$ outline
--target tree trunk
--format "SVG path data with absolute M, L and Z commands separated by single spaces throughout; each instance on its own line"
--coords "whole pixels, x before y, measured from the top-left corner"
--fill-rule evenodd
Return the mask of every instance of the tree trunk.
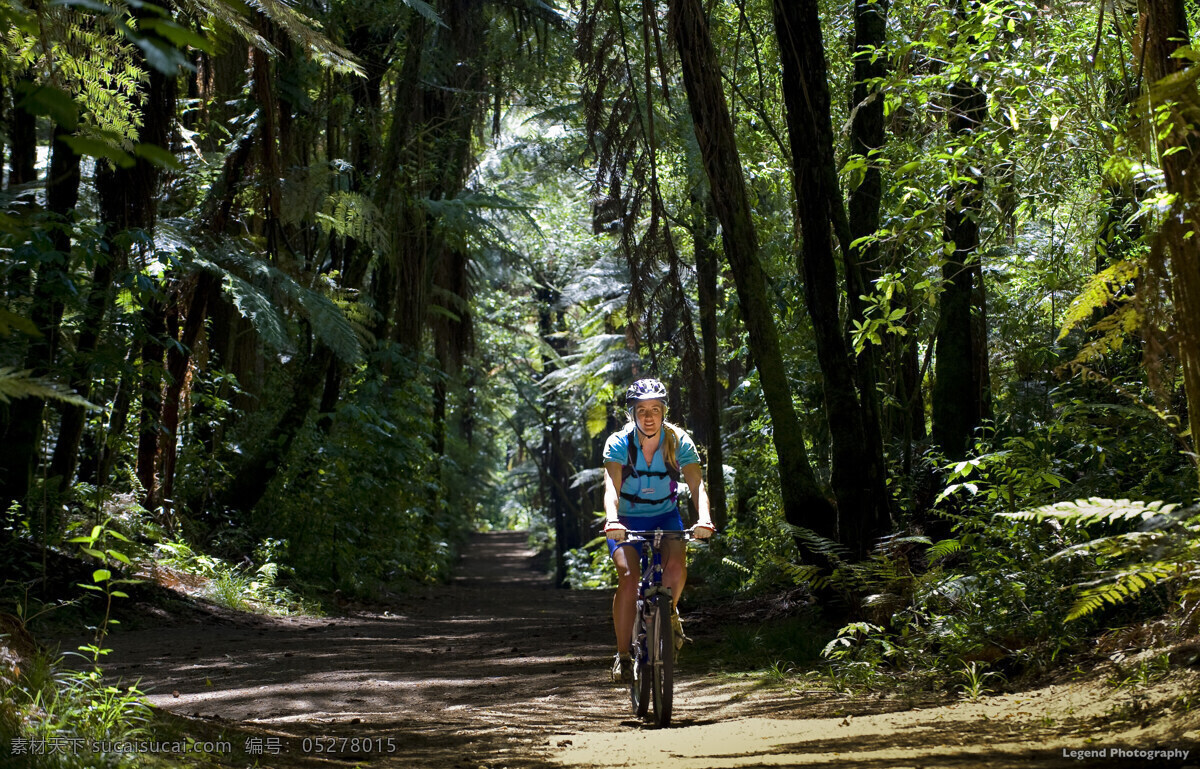
M 9 125 L 10 148 L 8 186 L 10 193 L 14 188 L 36 181 L 36 152 L 37 148 L 36 131 L 37 117 L 18 106 L 22 97 L 19 90 L 14 89 L 13 96 L 14 106 Z M 28 80 L 23 78 L 17 82 L 32 83 Z
M 1200 188 L 1195 180 L 1200 171 L 1200 95 L 1193 79 L 1183 85 L 1163 83 L 1163 79 L 1182 72 L 1188 65 L 1186 57 L 1172 56 L 1180 48 L 1190 46 L 1187 17 L 1183 0 L 1140 0 L 1139 7 L 1145 48 L 1141 53 L 1145 60 L 1151 113 L 1158 115 L 1161 108 L 1168 116 L 1168 124 L 1147 127 L 1158 139 L 1158 148 L 1168 192 L 1174 196 L 1170 215 L 1164 217 L 1162 240 L 1167 252 L 1177 352 L 1182 365 L 1193 457 L 1200 452 L 1200 241 L 1194 234 L 1200 230 Z
M 30 319 L 41 335 L 31 341 L 23 366 L 35 376 L 45 376 L 50 373 L 57 357 L 60 338 L 60 328 L 64 312 L 64 298 L 70 290 L 70 263 L 72 215 L 78 201 L 80 181 L 80 157 L 67 146 L 56 125 L 52 144 L 50 173 L 47 179 L 46 201 L 52 229 L 50 236 L 54 254 L 43 258 L 33 289 Z M 17 408 L 10 408 L 0 439 L 0 503 L 25 500 L 38 459 L 42 422 L 45 411 L 45 400 L 32 396 L 17 400 Z
M 838 502 L 838 539 L 861 558 L 868 552 L 874 539 L 885 531 L 890 521 L 882 447 L 876 428 L 873 442 L 868 437 L 866 424 L 875 383 L 869 380 L 865 392 L 858 392 L 852 361 L 839 316 L 838 274 L 833 251 L 831 215 L 839 193 L 834 183 L 831 116 L 826 63 L 816 0 L 774 0 L 774 18 L 783 67 L 783 89 L 792 158 L 798 224 L 803 236 L 798 265 L 805 282 L 805 295 L 814 331 L 831 440 L 832 458 L 831 482 Z M 850 295 L 856 298 L 866 290 L 852 275 L 858 272 L 858 265 L 847 259 L 847 281 Z
M 75 209 L 78 203 L 81 179 L 80 170 L 81 158 L 62 140 L 64 135 L 56 129 L 52 149 L 50 173 L 47 179 L 47 205 L 58 225 L 52 234 L 54 249 L 61 257 L 62 261 L 58 269 L 63 272 L 56 279 L 65 289 L 70 262 L 71 241 L 70 228 Z M 64 308 L 62 300 L 54 297 L 52 315 L 44 325 L 35 318 L 49 342 L 49 356 L 45 360 L 47 365 L 54 359 L 59 340 L 60 329 Z M 48 477 L 59 479 L 59 491 L 65 490 L 71 484 L 74 467 L 63 467 L 52 460 Z M 85 396 L 89 395 L 87 383 L 70 382 L 72 391 Z M 83 410 L 77 406 L 64 406 L 63 413 Z M 35 292 L 35 313 L 37 305 Z
M 9 94 L 5 88 L 5 83 L 0 79 L 0 125 L 7 125 L 9 122 L 8 116 Z M 3 172 L 6 165 L 6 155 L 7 145 L 0 142 L 0 183 L 3 183 Z
M 118 235 L 127 230 L 149 231 L 154 227 L 157 217 L 159 166 L 139 157 L 131 168 L 112 168 L 102 162 L 97 164 L 95 179 L 108 256 L 94 268 L 92 284 L 76 349 L 76 361 L 70 376 L 71 384 L 81 392 L 88 392 L 94 374 L 90 369 L 93 356 L 99 344 L 103 322 L 111 299 L 113 279 L 126 262 L 129 256 Z M 148 66 L 148 78 L 142 112 L 141 142 L 165 148 L 170 146 L 169 137 L 175 113 L 177 85 L 175 77 Z M 79 407 L 65 407 L 53 463 L 65 480 L 74 474 L 84 427 L 84 413 Z M 146 477 L 153 477 L 153 469 L 144 471 Z M 161 362 L 154 371 L 161 376 Z M 160 320 L 154 320 L 152 325 L 160 325 Z
M 571 474 L 565 448 L 566 444 L 561 417 L 566 411 L 558 402 L 560 395 L 551 390 L 543 396 L 540 406 L 546 421 L 542 428 L 543 442 L 540 448 L 543 485 L 551 519 L 555 525 L 556 537 L 555 560 L 555 586 L 564 586 L 566 578 L 566 552 L 582 546 L 579 522 L 579 506 L 570 493 Z M 561 332 L 565 330 L 565 319 L 557 307 L 562 299 L 559 291 L 552 287 L 548 276 L 538 274 L 535 278 L 539 287 L 536 291 L 539 333 L 544 343 L 555 352 L 554 358 L 547 354 L 542 355 L 543 378 L 552 374 L 559 368 L 557 362 L 566 352 L 566 341 Z
M 975 430 L 990 414 L 989 380 L 987 367 L 986 312 L 979 245 L 979 219 L 982 203 L 981 178 L 973 174 L 971 180 L 957 183 L 949 188 L 944 240 L 954 246 L 943 267 L 943 284 L 935 347 L 935 375 L 932 396 L 932 437 L 948 457 L 955 460 L 963 458 L 971 446 Z M 986 117 L 986 99 L 981 89 L 972 83 L 960 80 L 950 87 L 949 126 L 952 135 L 965 140 Z
M 310 356 L 296 364 L 296 374 L 291 379 L 294 386 L 288 406 L 269 434 L 271 438 L 258 448 L 238 469 L 218 503 L 219 508 L 249 513 L 264 496 L 270 484 L 278 474 L 296 437 L 305 423 L 312 408 L 314 398 L 333 354 L 329 349 L 318 343 Z
M 866 166 L 860 183 L 850 191 L 848 206 L 850 243 L 874 234 L 879 228 L 883 189 L 882 174 L 873 153 L 882 150 L 886 137 L 884 118 L 884 97 L 875 81 L 887 75 L 887 58 L 881 51 L 886 43 L 886 28 L 889 5 L 888 0 L 855 0 L 854 81 L 851 109 L 853 116 L 850 133 L 851 153 L 865 158 Z M 884 442 L 878 387 L 886 378 L 880 378 L 878 361 L 885 355 L 884 350 L 867 345 L 857 359 L 856 376 L 863 407 L 864 430 L 868 441 L 878 452 L 877 460 L 886 471 L 883 448 Z M 882 275 L 881 255 L 878 243 L 870 242 L 860 246 L 850 246 L 847 264 L 847 298 L 853 320 L 862 321 L 864 312 L 861 296 L 870 292 L 876 280 Z
M 13 109 L 8 124 L 9 143 L 10 147 L 9 156 L 8 192 L 28 202 L 33 198 L 32 190 L 17 191 L 22 187 L 36 182 L 36 154 L 37 150 L 36 117 L 18 106 L 22 97 L 19 89 L 13 88 Z M 11 298 L 24 300 L 30 294 L 33 281 L 33 272 L 31 268 L 13 269 L 8 277 L 5 293 Z M 26 76 L 17 80 L 18 84 L 32 85 Z M 0 413 L 8 407 L 0 407 Z M 0 426 L 0 438 L 4 430 Z
M 191 359 L 191 353 L 199 340 L 207 315 L 207 307 L 220 290 L 220 280 L 209 272 L 200 272 L 192 286 L 182 328 L 167 351 L 166 380 L 163 397 L 161 419 L 161 439 L 159 453 L 159 473 L 161 488 L 159 499 L 155 500 L 169 514 L 174 506 L 174 476 L 178 447 L 178 433 L 184 388 Z M 176 299 L 176 308 L 181 305 L 187 293 L 181 290 Z
M 156 464 L 159 486 L 154 497 L 148 499 L 148 510 L 162 507 L 169 518 L 174 508 L 174 478 L 178 449 L 178 432 L 184 387 L 192 354 L 204 329 L 210 306 L 220 294 L 221 279 L 210 272 L 200 271 L 193 280 L 174 287 L 173 312 L 177 324 L 179 310 L 186 301 L 187 308 L 182 329 L 174 329 L 170 337 L 175 341 L 166 349 L 166 372 L 161 405 L 159 446 Z M 228 226 L 234 200 L 246 172 L 251 150 L 261 131 L 255 130 L 228 153 L 220 174 L 213 184 L 201 207 L 202 215 L 197 229 L 202 233 L 224 234 Z
M 830 538 L 836 534 L 836 514 L 832 504 L 822 493 L 808 460 L 804 436 L 793 405 L 768 294 L 732 124 L 724 96 L 717 57 L 710 38 L 707 21 L 699 0 L 670 0 L 671 27 L 682 62 L 683 77 L 695 130 L 716 213 L 722 227 L 725 252 L 732 268 L 750 344 L 773 425 L 773 438 L 779 461 L 780 484 L 785 515 L 788 522 Z
M 132 401 L 131 397 L 133 364 L 136 359 L 136 349 L 130 348 L 114 390 L 109 398 L 110 407 L 107 424 L 102 429 L 84 436 L 78 470 L 79 480 L 95 486 L 102 486 L 107 484 L 117 454 L 107 436 L 123 435 Z
M 719 258 L 714 246 L 717 233 L 717 222 L 711 210 L 711 202 L 707 201 L 699 217 L 699 222 L 693 231 L 699 301 L 699 311 L 704 361 L 703 372 L 704 377 L 703 388 L 706 424 L 703 441 L 707 448 L 706 483 L 713 522 L 720 529 L 724 529 L 728 522 L 726 494 L 723 469 L 724 464 L 721 422 L 721 396 L 718 376 L 717 281 Z
M 157 464 L 161 425 L 164 342 L 167 332 L 165 309 L 160 301 L 146 301 L 142 309 L 143 332 L 145 336 L 142 345 L 139 385 L 141 404 L 139 424 L 136 473 L 143 490 L 141 502 L 146 509 L 157 515 L 162 501 L 158 485 L 160 481 Z

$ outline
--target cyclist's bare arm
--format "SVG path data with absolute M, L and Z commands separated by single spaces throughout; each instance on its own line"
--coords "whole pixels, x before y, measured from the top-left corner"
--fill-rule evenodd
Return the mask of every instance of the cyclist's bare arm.
M 605 530 L 613 539 L 621 539 L 624 535 L 612 536 L 611 532 L 618 531 L 623 533 L 624 527 L 618 522 L 618 514 L 623 468 L 622 464 L 618 462 L 606 462 L 604 467 L 605 471 L 604 508 L 606 517 Z
M 715 531 L 715 527 L 712 523 L 709 500 L 700 465 L 696 462 L 681 467 L 682 475 L 690 490 L 692 498 L 696 506 L 698 518 L 697 527 L 711 531 Z M 699 538 L 704 538 L 705 534 L 698 534 Z

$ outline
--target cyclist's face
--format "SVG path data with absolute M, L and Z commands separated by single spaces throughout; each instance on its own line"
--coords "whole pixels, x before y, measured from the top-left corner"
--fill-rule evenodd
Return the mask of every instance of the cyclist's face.
M 665 404 L 660 400 L 639 401 L 635 408 L 635 418 L 643 433 L 653 437 L 661 427 L 665 412 Z

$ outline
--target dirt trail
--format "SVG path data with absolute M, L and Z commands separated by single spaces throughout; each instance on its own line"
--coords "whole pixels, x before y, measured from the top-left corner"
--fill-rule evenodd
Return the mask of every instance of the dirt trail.
M 611 640 L 607 593 L 554 591 L 519 533 L 477 534 L 452 583 L 411 597 L 387 612 L 353 612 L 341 618 L 235 618 L 113 634 L 106 671 L 113 676 L 136 681 L 155 706 L 237 732 L 234 748 L 240 754 L 245 737 L 263 740 L 267 750 L 249 757 L 268 767 L 351 766 L 513 769 L 550 766 L 727 767 L 835 765 L 869 767 L 1200 766 L 1200 719 L 1115 723 L 1104 717 L 1116 703 L 1099 685 L 1064 687 L 926 709 L 882 713 L 901 706 L 828 693 L 773 689 L 689 673 L 686 655 L 677 674 L 675 728 L 656 732 L 630 718 L 626 692 L 608 683 Z M 1079 759 L 1068 752 L 1116 748 L 1190 750 L 1187 760 Z M 1200 690 L 1194 679 L 1180 684 Z

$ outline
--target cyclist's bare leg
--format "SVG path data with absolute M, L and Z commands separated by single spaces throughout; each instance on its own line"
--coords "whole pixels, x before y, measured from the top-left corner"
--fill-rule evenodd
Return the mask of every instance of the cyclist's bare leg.
M 640 558 L 637 548 L 625 546 L 616 548 L 612 556 L 618 576 L 618 585 L 613 601 L 613 617 L 618 653 L 628 653 L 631 647 L 632 631 L 636 614 L 636 603 L 638 586 L 640 579 Z
M 687 576 L 685 543 L 678 539 L 663 540 L 661 548 L 663 567 L 663 585 L 670 588 L 673 600 L 673 605 L 677 606 L 685 585 Z

